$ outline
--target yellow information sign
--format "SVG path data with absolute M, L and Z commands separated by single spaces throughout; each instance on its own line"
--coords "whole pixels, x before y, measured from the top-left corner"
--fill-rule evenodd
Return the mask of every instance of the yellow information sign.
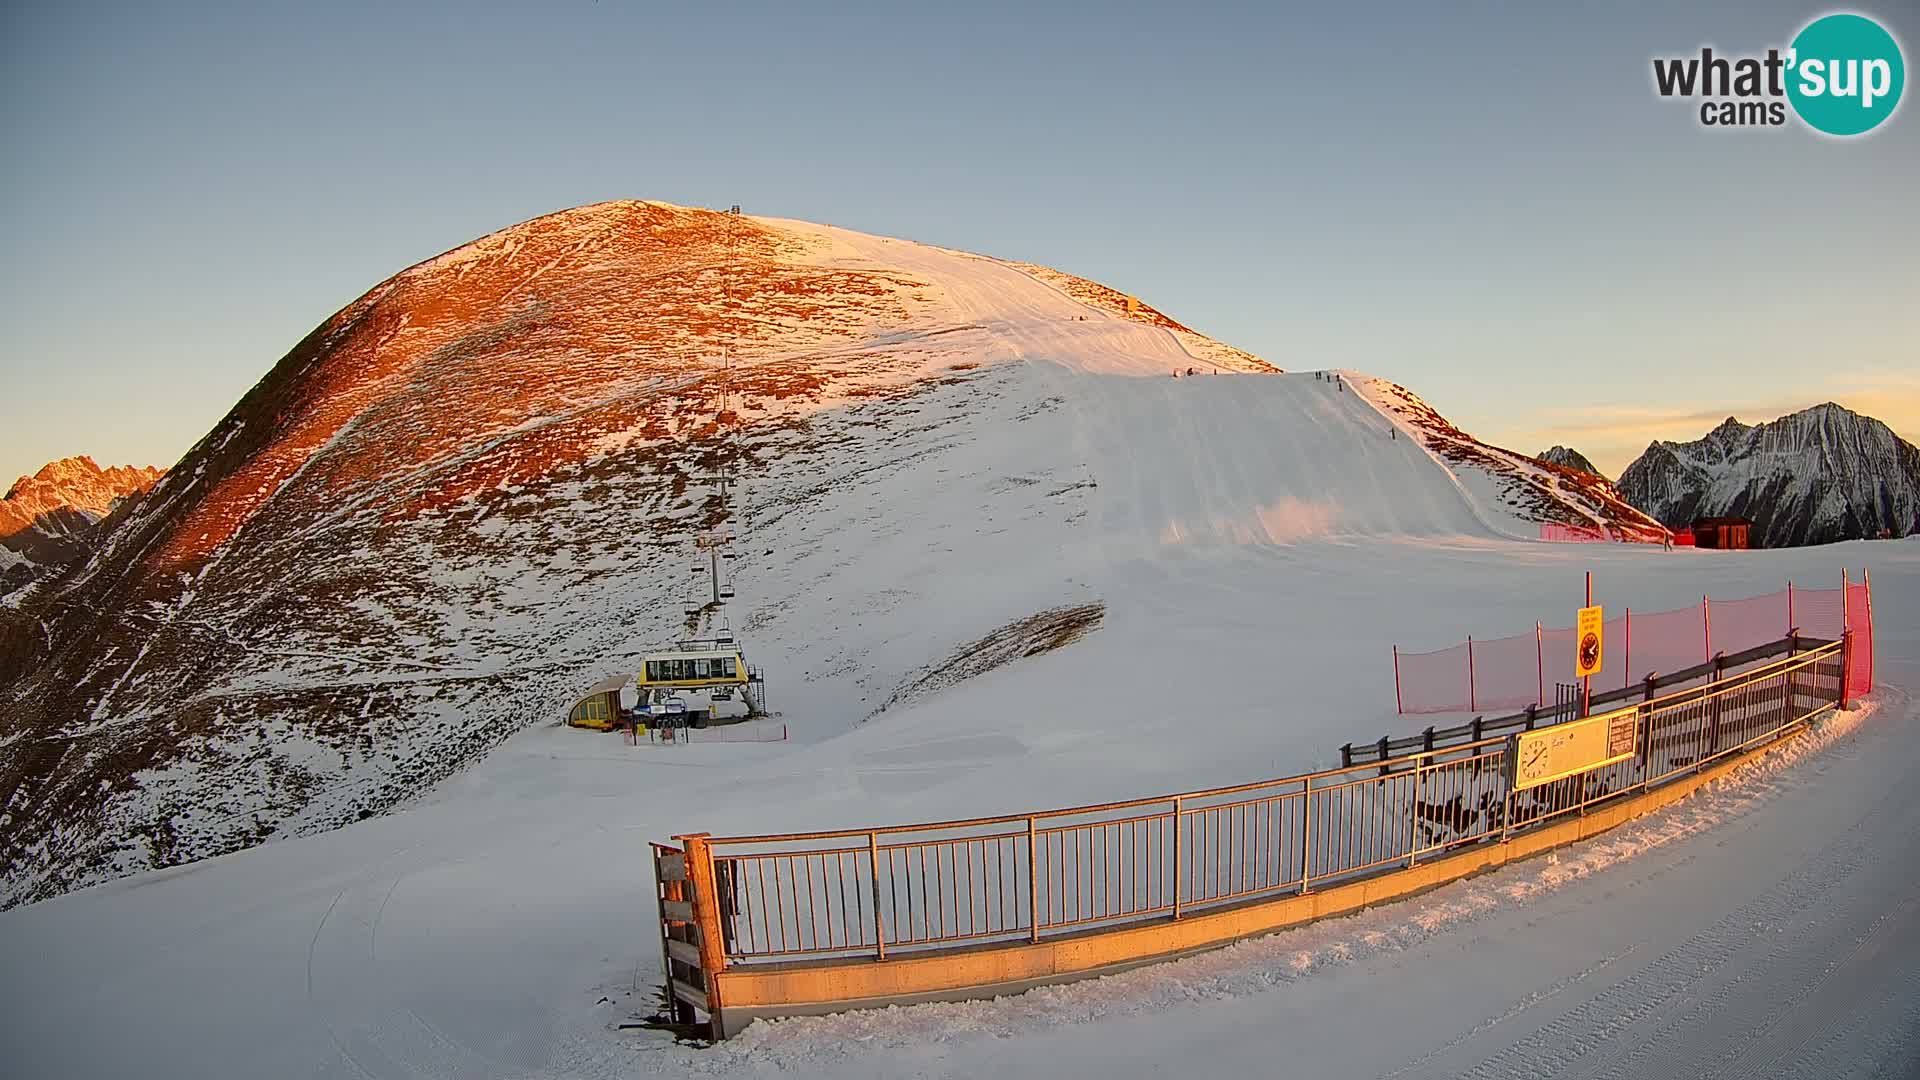
M 1636 752 L 1638 740 L 1638 708 L 1631 707 L 1518 734 L 1513 737 L 1514 790 L 1523 790 L 1632 758 Z
M 1579 609 L 1576 624 L 1575 640 L 1576 644 L 1575 667 L 1575 678 L 1589 677 L 1601 671 L 1603 659 L 1603 639 L 1604 619 L 1602 606 L 1592 606 Z

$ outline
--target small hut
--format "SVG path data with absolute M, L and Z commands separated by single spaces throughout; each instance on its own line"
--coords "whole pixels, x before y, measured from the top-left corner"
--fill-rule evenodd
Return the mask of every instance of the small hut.
M 622 716 L 621 696 L 622 688 L 631 680 L 631 676 L 611 676 L 598 683 L 574 704 L 568 714 L 567 723 L 572 726 L 608 732 L 619 724 Z
M 1747 518 L 1727 516 L 1723 517 L 1707 517 L 1695 519 L 1690 527 L 1696 546 L 1700 548 L 1743 550 L 1751 548 L 1750 535 L 1752 522 Z

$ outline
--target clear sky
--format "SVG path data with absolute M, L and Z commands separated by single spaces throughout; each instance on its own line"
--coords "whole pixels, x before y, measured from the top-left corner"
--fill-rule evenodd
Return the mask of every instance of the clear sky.
M 1910 100 L 1874 135 L 1841 143 L 1798 127 L 1708 131 L 1690 105 L 1654 96 L 1650 58 L 1781 46 L 1825 5 L 1786 3 L 1171 5 L 1087 12 L 1079 5 L 648 5 L 635 3 L 103 5 L 30 1 L 0 5 L 0 215 L 0 485 L 54 457 L 87 452 L 103 463 L 172 463 L 313 325 L 398 269 L 506 225 L 570 205 L 632 196 L 801 218 L 1053 265 L 1138 294 L 1192 326 L 1291 368 L 1352 366 L 1404 382 L 1469 431 L 1527 452 L 1565 441 L 1616 473 L 1653 438 L 1694 438 L 1730 413 L 1750 422 L 1830 399 L 1879 416 L 1912 440 L 1920 431 L 1920 105 Z M 1856 9 L 1892 28 L 1915 65 L 1920 16 L 1911 0 Z

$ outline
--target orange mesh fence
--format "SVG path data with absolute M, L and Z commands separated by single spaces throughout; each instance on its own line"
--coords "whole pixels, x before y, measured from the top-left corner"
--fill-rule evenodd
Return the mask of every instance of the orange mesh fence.
M 1460 645 L 1427 653 L 1395 653 L 1396 686 L 1402 698 L 1400 712 L 1464 712 L 1474 710 L 1474 698 L 1470 684 L 1472 667 L 1469 644 Z
M 1846 673 L 1847 697 L 1856 697 L 1869 693 L 1873 686 L 1874 656 L 1870 589 L 1867 584 L 1848 582 L 1845 587 L 1845 623 L 1854 635 Z
M 1802 589 L 1789 585 L 1785 591 L 1737 600 L 1704 600 L 1690 607 L 1655 613 L 1625 612 L 1605 622 L 1605 660 L 1595 687 L 1623 686 L 1711 662 L 1716 655 L 1733 654 L 1782 639 L 1795 630 L 1811 639 L 1838 640 L 1847 629 L 1855 633 L 1854 660 L 1847 675 L 1850 695 L 1856 696 L 1872 689 L 1871 593 L 1865 582 L 1848 582 L 1844 589 Z M 1574 631 L 1570 628 L 1536 628 L 1535 632 L 1495 639 L 1477 639 L 1446 649 L 1423 653 L 1395 652 L 1397 710 L 1406 714 L 1466 712 L 1545 705 L 1555 684 L 1574 680 Z

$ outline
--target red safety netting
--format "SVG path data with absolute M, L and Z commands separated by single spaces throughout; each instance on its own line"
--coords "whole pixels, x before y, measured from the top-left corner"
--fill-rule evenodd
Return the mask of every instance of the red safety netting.
M 1840 588 L 1820 589 L 1805 589 L 1796 587 L 1791 590 L 1792 621 L 1804 635 L 1825 640 L 1838 640 L 1846 628 L 1844 594 Z
M 1622 647 L 1622 685 L 1643 681 L 1650 675 L 1681 670 L 1706 662 L 1711 658 L 1707 634 L 1707 615 L 1699 604 L 1691 607 L 1661 612 L 1628 612 L 1629 624 Z M 1784 636 L 1783 628 L 1776 636 Z
M 1533 632 L 1511 637 L 1473 642 L 1474 680 L 1474 709 L 1519 709 L 1539 701 L 1541 696 L 1538 659 L 1541 643 Z
M 1396 689 L 1400 697 L 1399 711 L 1404 712 L 1472 712 L 1471 663 L 1468 644 L 1426 653 L 1403 653 L 1395 650 Z
M 1790 585 L 1786 591 L 1738 600 L 1704 600 L 1690 607 L 1655 613 L 1626 612 L 1605 622 L 1605 659 L 1596 686 L 1622 686 L 1709 662 L 1717 655 L 1736 653 L 1782 639 L 1795 629 L 1805 636 L 1836 641 L 1847 628 L 1854 632 L 1854 658 L 1847 675 L 1850 695 L 1866 694 L 1872 687 L 1871 596 L 1865 583 L 1849 583 L 1845 589 L 1801 589 Z M 1533 633 L 1463 643 L 1448 649 L 1418 654 L 1395 651 L 1397 703 L 1401 713 L 1439 713 L 1521 708 L 1550 701 L 1555 684 L 1574 680 L 1574 629 L 1538 629 Z
M 1710 653 L 1735 653 L 1783 638 L 1793 629 L 1787 612 L 1787 593 L 1782 592 L 1739 600 L 1708 602 L 1707 607 Z
M 1593 526 L 1572 525 L 1557 523 L 1540 523 L 1539 528 L 1539 540 L 1546 542 L 1607 542 L 1613 538 L 1601 528 Z
M 1845 599 L 1845 623 L 1853 635 L 1846 675 L 1848 697 L 1857 697 L 1871 692 L 1873 685 L 1874 656 L 1870 589 L 1866 584 L 1849 582 L 1846 586 Z

